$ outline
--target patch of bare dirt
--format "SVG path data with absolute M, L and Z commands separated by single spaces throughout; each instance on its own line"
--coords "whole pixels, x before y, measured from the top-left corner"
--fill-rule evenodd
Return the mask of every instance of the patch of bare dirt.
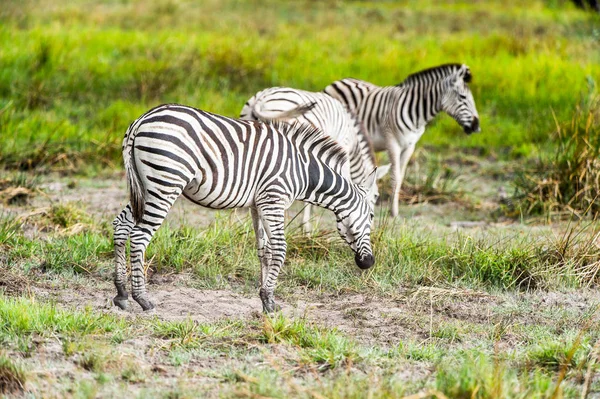
M 365 345 L 394 346 L 405 340 L 427 340 L 440 327 L 452 325 L 464 335 L 488 334 L 497 323 L 557 326 L 579 320 L 595 312 L 597 320 L 600 301 L 597 291 L 591 290 L 568 292 L 538 292 L 495 295 L 468 290 L 452 289 L 435 289 L 435 294 L 420 292 L 405 292 L 392 297 L 381 297 L 365 294 L 294 295 L 284 300 L 279 297 L 275 298 L 285 314 L 292 317 L 304 317 L 322 326 L 336 328 Z M 174 321 L 190 319 L 202 323 L 210 323 L 223 319 L 248 319 L 256 317 L 263 310 L 258 294 L 243 294 L 229 289 L 215 290 L 203 290 L 189 286 L 190 276 L 180 275 L 168 279 L 159 279 L 160 284 L 148 284 L 149 293 L 157 308 L 151 313 L 162 320 Z M 112 282 L 92 277 L 87 283 L 66 282 L 55 284 L 34 284 L 30 291 L 37 296 L 49 299 L 65 306 L 78 308 L 91 307 L 99 311 L 127 317 L 148 315 L 130 298 L 128 310 L 123 311 L 112 305 L 112 299 L 116 293 Z
M 201 290 L 184 286 L 187 276 L 180 276 L 173 279 L 173 283 L 163 284 L 148 284 L 148 291 L 157 309 L 149 314 L 156 315 L 159 319 L 171 321 L 190 319 L 203 323 L 228 318 L 242 319 L 251 317 L 253 313 L 263 309 L 258 294 L 254 297 L 249 297 L 226 290 Z M 68 287 L 57 287 L 53 289 L 47 286 L 34 288 L 33 292 L 37 296 L 53 300 L 60 304 L 74 308 L 81 308 L 90 307 L 97 310 L 125 316 L 145 315 L 136 302 L 130 297 L 128 310 L 122 311 L 113 305 L 112 299 L 116 294 L 114 286 L 109 282 L 94 279 L 93 284 L 72 284 Z

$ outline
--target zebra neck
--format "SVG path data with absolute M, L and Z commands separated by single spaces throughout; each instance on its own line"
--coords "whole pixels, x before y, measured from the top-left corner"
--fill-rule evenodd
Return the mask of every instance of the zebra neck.
M 307 166 L 307 186 L 305 191 L 300 200 L 325 208 L 334 212 L 338 212 L 340 208 L 347 204 L 349 200 L 355 198 L 356 190 L 350 181 L 334 170 L 323 162 L 311 157 L 312 159 Z
M 375 163 L 373 151 L 363 132 L 358 133 L 358 143 L 352 150 L 350 158 L 350 176 L 353 182 L 362 182 L 375 168 Z
M 422 82 L 419 84 L 413 83 L 405 85 L 404 89 L 409 91 L 408 97 L 413 97 L 413 101 L 416 101 L 415 108 L 420 111 L 415 114 L 417 120 L 412 121 L 415 128 L 419 129 L 424 127 L 442 111 L 442 99 L 448 87 L 448 83 L 446 79 L 441 80 L 435 80 L 431 82 Z M 399 109 L 399 113 L 403 113 L 403 109 Z M 405 106 L 411 104 L 410 100 Z

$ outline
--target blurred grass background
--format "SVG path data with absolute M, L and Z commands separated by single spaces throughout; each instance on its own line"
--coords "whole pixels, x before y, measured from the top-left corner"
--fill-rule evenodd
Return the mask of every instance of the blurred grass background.
M 83 1 L 4 0 L 0 12 L 0 164 L 4 169 L 51 169 L 92 172 L 104 168 L 121 168 L 120 144 L 127 125 L 147 109 L 160 103 L 177 102 L 236 117 L 245 101 L 258 90 L 268 86 L 289 86 L 318 91 L 335 79 L 351 76 L 383 85 L 396 84 L 415 71 L 446 62 L 464 62 L 471 67 L 474 77 L 472 88 L 482 119 L 482 133 L 468 138 L 448 115 L 438 118 L 423 137 L 422 143 L 436 152 L 466 152 L 505 158 L 533 157 L 552 148 L 551 137 L 557 121 L 569 120 L 576 106 L 594 93 L 600 77 L 600 15 L 576 9 L 569 1 L 550 0 L 521 2 L 497 1 L 382 1 L 378 2 L 344 1 L 207 0 L 199 2 L 168 0 L 149 2 L 134 0 Z

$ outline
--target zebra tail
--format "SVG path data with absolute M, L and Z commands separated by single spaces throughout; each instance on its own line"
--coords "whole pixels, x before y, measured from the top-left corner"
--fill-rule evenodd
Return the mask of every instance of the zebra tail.
M 283 121 L 289 119 L 293 119 L 301 116 L 313 109 L 317 104 L 316 102 L 311 102 L 302 104 L 292 109 L 285 111 L 277 113 L 276 115 L 264 113 L 260 108 L 259 103 L 256 103 L 253 108 L 252 112 L 258 119 L 269 122 L 278 121 Z
M 124 156 L 126 173 L 133 217 L 136 224 L 142 220 L 144 214 L 146 195 L 144 187 L 143 187 L 139 173 L 135 164 L 134 151 L 134 142 L 133 144 L 134 137 L 130 137 L 131 144 L 124 148 L 123 154 Z M 129 134 L 134 135 L 133 131 Z

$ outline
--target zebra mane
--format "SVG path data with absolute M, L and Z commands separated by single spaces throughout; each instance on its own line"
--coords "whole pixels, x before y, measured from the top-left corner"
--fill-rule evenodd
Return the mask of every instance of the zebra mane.
M 295 122 L 289 123 L 282 121 L 274 121 L 270 123 L 275 129 L 289 138 L 301 149 L 308 150 L 321 155 L 319 158 L 324 161 L 337 172 L 341 174 L 341 169 L 344 164 L 348 162 L 348 156 L 346 152 L 336 141 L 326 134 L 319 128 L 306 123 Z
M 436 80 L 442 78 L 444 78 L 458 71 L 464 65 L 459 63 L 449 63 L 426 69 L 420 71 L 409 75 L 405 80 L 395 86 L 402 86 L 407 84 L 411 84 L 415 82 L 420 82 L 424 79 L 432 78 Z M 464 78 L 466 82 L 470 82 L 471 77 L 470 71 Z

